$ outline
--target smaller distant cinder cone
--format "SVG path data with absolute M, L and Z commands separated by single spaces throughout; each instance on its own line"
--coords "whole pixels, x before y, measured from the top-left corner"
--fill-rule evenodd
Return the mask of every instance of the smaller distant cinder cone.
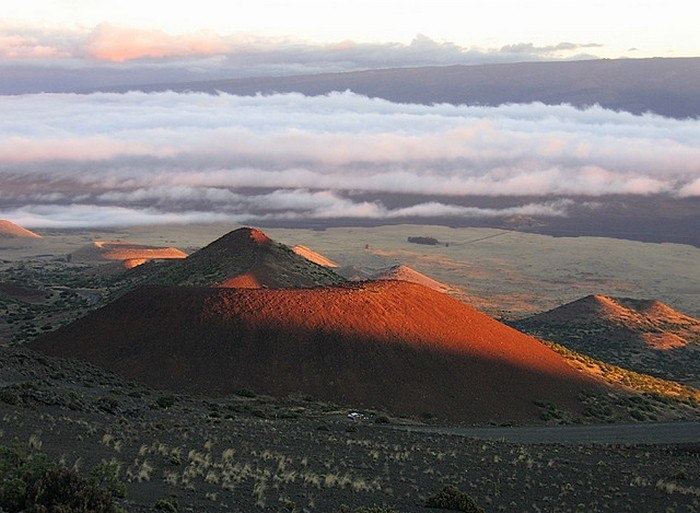
M 297 254 L 305 258 L 310 261 L 322 266 L 332 268 L 339 268 L 340 266 L 335 262 L 329 259 L 323 255 L 305 246 L 301 245 L 294 245 L 291 249 Z
M 271 239 L 260 230 L 250 227 L 245 227 L 231 231 L 171 266 L 149 281 L 155 284 L 213 286 L 228 288 L 300 288 L 339 284 L 346 280 L 329 269 L 295 253 L 292 249 Z
M 70 256 L 73 262 L 93 262 L 114 261 L 121 262 L 122 266 L 128 269 L 141 265 L 152 260 L 164 260 L 183 259 L 187 257 L 187 254 L 176 248 L 170 247 L 160 247 L 137 244 L 125 241 L 96 241 L 91 244 L 85 246 L 73 252 Z
M 376 273 L 372 276 L 372 279 L 377 280 L 392 280 L 405 281 L 419 284 L 438 291 L 445 291 L 449 290 L 449 287 L 405 265 L 396 265 L 386 269 L 382 270 Z
M 19 225 L 8 220 L 0 220 L 0 237 L 32 238 L 41 238 L 41 236 Z

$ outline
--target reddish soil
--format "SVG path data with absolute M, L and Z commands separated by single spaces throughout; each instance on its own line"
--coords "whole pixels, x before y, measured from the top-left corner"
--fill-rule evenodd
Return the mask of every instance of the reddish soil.
M 301 245 L 296 245 L 290 248 L 297 254 L 304 257 L 308 260 L 324 267 L 337 268 L 340 266 L 333 261 L 311 249 L 305 246 Z
M 76 262 L 90 262 L 103 260 L 120 261 L 123 267 L 130 269 L 143 264 L 151 260 L 159 260 L 182 259 L 186 258 L 187 254 L 176 248 L 170 247 L 157 247 L 137 244 L 121 241 L 97 241 L 92 244 L 82 248 L 71 255 L 72 260 Z
M 0 220 L 0 237 L 9 237 L 32 238 L 41 238 L 41 236 L 14 223 L 10 221 L 6 220 Z
M 602 387 L 537 340 L 502 324 L 460 302 L 428 288 L 413 283 L 384 281 L 311 289 L 264 290 L 181 287 L 144 287 L 64 328 L 40 338 L 30 346 L 53 355 L 77 357 L 155 387 L 221 396 L 245 388 L 278 396 L 298 392 L 334 402 L 388 410 L 401 415 L 430 415 L 459 422 L 536 422 L 540 412 L 533 401 L 547 401 L 567 410 L 579 410 L 578 394 L 582 390 Z
M 405 265 L 397 265 L 379 272 L 372 276 L 372 279 L 377 280 L 394 280 L 405 281 L 419 284 L 443 292 L 447 291 L 451 288 Z

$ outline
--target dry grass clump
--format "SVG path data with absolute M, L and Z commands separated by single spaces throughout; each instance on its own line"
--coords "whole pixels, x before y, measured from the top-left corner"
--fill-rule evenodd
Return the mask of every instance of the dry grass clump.
M 468 494 L 451 485 L 447 485 L 441 490 L 427 499 L 425 505 L 430 508 L 444 509 L 458 511 L 466 513 L 484 513 L 484 510 L 476 504 L 475 500 Z

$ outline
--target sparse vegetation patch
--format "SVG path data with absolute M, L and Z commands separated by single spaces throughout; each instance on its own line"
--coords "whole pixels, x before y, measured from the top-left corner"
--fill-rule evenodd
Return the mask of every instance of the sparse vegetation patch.
M 126 489 L 117 476 L 118 467 L 111 465 L 105 465 L 93 468 L 89 477 L 82 477 L 75 468 L 70 468 L 59 462 L 50 461 L 47 456 L 37 450 L 25 449 L 16 439 L 6 445 L 0 446 L 0 509 L 10 513 L 20 512 L 39 513 L 49 512 L 72 513 L 118 513 L 122 511 L 113 503 L 116 498 L 125 496 Z

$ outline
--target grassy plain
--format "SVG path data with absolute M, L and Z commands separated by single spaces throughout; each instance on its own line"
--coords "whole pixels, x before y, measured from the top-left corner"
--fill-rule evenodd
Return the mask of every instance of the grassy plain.
M 422 225 L 396 225 L 377 227 L 329 228 L 325 230 L 262 228 L 271 238 L 289 245 L 302 244 L 328 257 L 342 266 L 355 266 L 369 271 L 401 263 L 455 288 L 454 295 L 487 313 L 502 318 L 516 318 L 547 310 L 590 294 L 656 299 L 692 316 L 700 316 L 700 249 L 689 245 L 651 243 L 596 237 L 555 237 L 489 228 L 456 228 Z M 40 240 L 0 241 L 0 259 L 9 260 L 60 257 L 96 240 L 126 240 L 139 244 L 176 247 L 190 253 L 240 225 L 219 223 L 203 225 L 177 225 L 138 227 L 101 231 L 37 231 L 45 237 Z M 432 246 L 409 243 L 407 239 L 412 236 L 435 237 L 440 243 Z

